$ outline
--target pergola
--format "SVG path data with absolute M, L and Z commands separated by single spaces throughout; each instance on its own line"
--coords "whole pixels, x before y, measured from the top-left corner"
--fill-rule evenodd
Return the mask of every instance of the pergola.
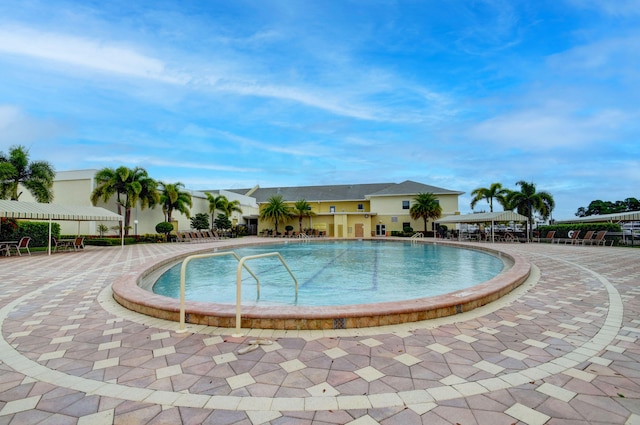
M 570 219 L 557 221 L 557 223 L 592 223 L 599 222 L 597 223 L 610 222 L 627 222 L 640 221 L 640 211 L 634 211 L 630 212 L 624 212 L 600 215 L 595 215 L 583 217 L 577 217 Z M 623 241 L 626 241 L 625 233 L 622 232 Z M 633 228 L 632 226 L 631 240 L 633 244 Z
M 116 221 L 120 222 L 121 230 L 121 245 L 124 245 L 124 240 L 122 228 L 124 218 L 118 214 L 101 207 L 81 206 L 71 206 L 55 204 L 0 200 L 0 217 L 5 218 L 49 221 L 49 231 L 48 254 L 51 255 L 51 225 L 53 221 Z
M 595 215 L 583 217 L 576 217 L 572 219 L 564 220 L 560 220 L 556 223 L 570 223 L 605 222 L 609 222 L 640 221 L 640 211 L 633 211 L 631 212 L 625 212 L 608 214 L 600 215 Z
M 491 241 L 494 242 L 494 228 L 495 222 L 524 222 L 529 221 L 527 217 L 512 211 L 505 211 L 501 212 L 495 212 L 448 216 L 435 220 L 435 223 L 441 224 L 452 223 L 491 223 Z

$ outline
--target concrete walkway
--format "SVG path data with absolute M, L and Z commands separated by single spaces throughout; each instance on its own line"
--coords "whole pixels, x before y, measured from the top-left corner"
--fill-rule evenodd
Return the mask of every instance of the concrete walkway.
M 117 277 L 176 254 L 221 246 L 224 242 L 204 244 L 152 244 L 118 248 L 89 247 L 83 252 L 0 258 L 0 425 L 7 424 L 358 424 L 617 424 L 640 425 L 640 249 L 528 244 L 494 244 L 497 249 L 522 255 L 534 264 L 534 277 L 513 295 L 475 311 L 450 318 L 390 327 L 324 331 L 287 331 L 247 330 L 248 337 L 232 339 L 233 329 L 193 327 L 186 333 L 177 333 L 178 324 L 131 313 L 113 302 L 109 286 Z M 256 338 L 273 341 L 243 355 L 239 352 Z

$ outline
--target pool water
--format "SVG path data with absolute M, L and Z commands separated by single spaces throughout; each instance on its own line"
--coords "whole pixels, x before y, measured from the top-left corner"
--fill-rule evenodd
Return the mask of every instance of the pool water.
M 299 292 L 296 300 L 293 280 L 277 257 L 272 257 L 250 260 L 245 263 L 260 279 L 260 296 L 258 300 L 256 280 L 244 269 L 242 276 L 242 305 L 278 305 L 331 306 L 407 300 L 443 294 L 472 286 L 493 278 L 506 267 L 501 259 L 493 255 L 478 251 L 433 244 L 373 241 L 327 241 L 304 243 L 287 243 L 248 247 L 234 250 L 240 257 L 271 252 L 279 252 L 299 282 Z M 191 260 L 186 271 L 186 299 L 191 300 L 227 304 L 236 304 L 236 276 L 238 261 L 231 256 Z M 181 262 L 160 276 L 153 287 L 154 293 L 179 299 Z

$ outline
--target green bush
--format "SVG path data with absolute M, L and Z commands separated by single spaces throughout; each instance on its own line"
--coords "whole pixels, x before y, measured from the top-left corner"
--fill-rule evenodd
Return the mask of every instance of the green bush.
M 23 237 L 31 237 L 30 246 L 33 247 L 44 247 L 48 246 L 49 226 L 49 222 L 40 222 L 18 221 L 18 226 L 15 230 L 12 236 L 12 240 L 18 240 Z M 60 238 L 60 227 L 59 223 L 51 223 L 51 231 L 52 237 Z
M 86 238 L 84 242 L 85 245 L 104 246 L 117 246 L 121 244 L 121 238 Z M 127 245 L 136 244 L 136 238 L 132 237 L 125 237 L 124 240 L 124 244 Z
M 164 234 L 160 234 L 156 233 L 158 234 L 146 234 L 139 236 L 138 241 L 138 242 L 149 243 L 156 243 L 159 241 L 166 241 L 166 238 Z

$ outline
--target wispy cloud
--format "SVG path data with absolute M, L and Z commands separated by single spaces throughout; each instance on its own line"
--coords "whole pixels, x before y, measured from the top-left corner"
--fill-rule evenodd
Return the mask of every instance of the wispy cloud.
M 0 27 L 0 52 L 58 62 L 103 72 L 150 79 L 170 83 L 185 83 L 186 79 L 182 76 L 168 71 L 165 64 L 160 60 L 143 54 L 125 45 L 112 42 L 76 37 L 55 33 L 39 31 L 23 27 L 5 27 Z

